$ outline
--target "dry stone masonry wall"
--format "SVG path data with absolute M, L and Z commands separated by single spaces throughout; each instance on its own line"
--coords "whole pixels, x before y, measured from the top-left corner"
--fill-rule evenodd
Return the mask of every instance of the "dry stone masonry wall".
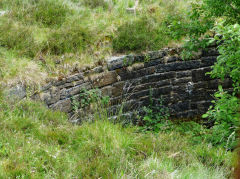
M 218 55 L 216 47 L 210 47 L 198 53 L 194 60 L 183 61 L 179 55 L 179 49 L 165 49 L 158 51 L 148 53 L 144 55 L 129 55 L 118 57 L 113 57 L 107 61 L 106 65 L 97 66 L 91 69 L 85 69 L 78 73 L 59 80 L 53 81 L 41 89 L 41 92 L 34 97 L 46 103 L 51 109 L 64 111 L 71 116 L 73 115 L 73 99 L 79 99 L 84 91 L 97 88 L 101 90 L 102 94 L 110 97 L 111 106 L 109 110 L 114 114 L 116 113 L 123 100 L 125 101 L 123 109 L 124 116 L 131 118 L 133 113 L 142 107 L 149 104 L 149 94 L 151 89 L 153 100 L 162 97 L 164 103 L 170 110 L 170 115 L 177 118 L 194 117 L 205 113 L 211 103 L 213 93 L 217 90 L 219 83 L 225 88 L 231 89 L 231 80 L 220 81 L 219 79 L 212 79 L 205 73 L 210 71 Z

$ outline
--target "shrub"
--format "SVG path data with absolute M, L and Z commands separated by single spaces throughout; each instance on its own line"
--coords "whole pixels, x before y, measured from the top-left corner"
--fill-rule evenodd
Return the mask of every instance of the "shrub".
M 16 50 L 18 51 L 19 55 L 22 55 L 30 57 L 34 57 L 36 53 L 37 53 L 39 49 L 33 38 L 33 33 L 30 27 L 25 26 L 21 26 L 23 25 L 17 23 L 13 23 L 11 20 L 3 19 L 1 20 L 0 21 L 0 46 L 7 48 L 7 49 Z
M 82 0 L 83 4 L 86 6 L 87 6 L 91 8 L 95 8 L 100 7 L 107 8 L 108 6 L 108 2 L 105 0 Z
M 165 26 L 160 26 L 156 27 L 151 23 L 151 19 L 146 18 L 142 18 L 140 19 L 132 22 L 128 22 L 119 27 L 117 30 L 115 38 L 113 40 L 113 49 L 118 52 L 132 51 L 136 51 L 151 50 L 158 49 L 162 47 L 168 43 L 169 39 L 166 35 L 166 30 L 167 30 Z
M 88 45 L 92 44 L 93 38 L 93 37 L 87 28 L 83 27 L 82 25 L 77 22 L 75 22 L 71 24 L 66 24 L 62 27 L 59 29 L 52 30 L 52 31 L 49 36 L 44 48 L 43 51 L 48 51 L 49 53 L 54 55 L 58 55 L 66 53 L 79 53 L 86 49 Z
M 34 24 L 35 23 L 42 24 L 47 27 L 52 26 L 60 26 L 65 20 L 67 14 L 71 12 L 70 8 L 66 5 L 60 0 L 39 0 L 41 1 L 30 0 L 20 1 L 14 0 L 10 5 L 11 11 L 10 15 L 18 20 L 22 21 L 24 23 Z

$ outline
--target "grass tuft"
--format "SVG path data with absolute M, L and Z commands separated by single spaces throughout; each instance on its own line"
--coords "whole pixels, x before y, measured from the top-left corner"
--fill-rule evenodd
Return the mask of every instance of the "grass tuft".
M 68 123 L 67 116 L 59 112 L 53 112 L 47 109 L 41 104 L 26 100 L 16 104 L 6 103 L 5 99 L 0 97 L 0 125 L 2 126 L 0 130 L 0 177 L 5 178 L 28 178 L 101 178 L 203 178 L 226 178 L 230 176 L 233 154 L 225 151 L 220 147 L 212 147 L 203 142 L 196 145 L 192 145 L 190 136 L 181 134 L 177 132 L 153 134 L 149 133 L 140 133 L 138 127 L 127 126 L 125 127 L 119 124 L 114 124 L 105 119 L 100 119 L 94 122 L 89 123 L 85 122 L 80 126 L 76 126 Z

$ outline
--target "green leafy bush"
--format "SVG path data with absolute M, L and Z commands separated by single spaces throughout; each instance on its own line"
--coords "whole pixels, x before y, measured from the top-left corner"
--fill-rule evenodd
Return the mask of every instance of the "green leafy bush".
M 204 48 L 215 41 L 218 46 L 218 50 L 220 54 L 210 73 L 213 78 L 220 78 L 223 80 L 227 78 L 231 79 L 233 83 L 233 93 L 225 92 L 220 85 L 219 90 L 215 95 L 215 100 L 207 113 L 202 116 L 214 122 L 215 122 L 207 138 L 215 145 L 224 145 L 226 149 L 233 149 L 236 141 L 236 131 L 239 126 L 239 122 L 240 114 L 239 116 L 240 101 L 236 96 L 240 92 L 239 87 L 240 81 L 240 53 L 239 49 L 240 41 L 240 28 L 239 24 L 240 6 L 239 1 L 233 0 L 225 1 L 217 0 L 213 1 L 209 0 L 203 0 L 202 3 L 194 3 L 191 18 L 191 23 L 189 23 L 189 41 L 186 45 L 185 55 L 190 56 L 192 51 L 197 51 L 200 47 Z M 211 37 L 211 33 L 212 35 L 214 38 Z
M 228 77 L 230 77 L 233 82 L 233 85 L 235 94 L 240 92 L 240 48 L 239 50 L 240 42 L 240 25 L 238 24 L 226 26 L 225 27 L 223 22 L 217 25 L 214 29 L 218 35 L 216 35 L 214 39 L 212 40 L 217 41 L 218 45 L 219 43 L 218 50 L 220 54 L 217 61 L 213 67 L 213 69 L 211 73 L 210 73 L 213 78 L 219 78 L 224 79 Z M 221 38 L 219 38 L 219 35 L 221 35 Z

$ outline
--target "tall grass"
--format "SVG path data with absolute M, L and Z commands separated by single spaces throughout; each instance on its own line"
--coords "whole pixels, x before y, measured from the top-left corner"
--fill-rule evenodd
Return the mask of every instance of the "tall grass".
M 2 96 L 0 99 L 0 122 L 1 126 L 0 131 L 0 177 L 5 178 L 93 178 L 197 178 L 226 178 L 230 176 L 232 165 L 232 153 L 223 151 L 223 149 L 209 146 L 205 143 L 201 143 L 193 146 L 190 142 L 191 138 L 176 132 L 168 133 L 160 133 L 156 135 L 149 133 L 140 133 L 138 128 L 130 126 L 124 127 L 119 124 L 114 124 L 103 118 L 91 123 L 84 123 L 80 126 L 76 126 L 68 123 L 66 116 L 59 112 L 53 112 L 47 109 L 41 104 L 26 100 L 17 104 L 7 103 Z
M 126 8 L 134 6 L 134 0 L 121 0 L 117 1 L 113 0 L 108 1 L 96 0 L 92 1 L 78 0 L 64 1 L 66 0 L 48 0 L 44 1 L 26 0 L 2 0 L 0 3 L 0 11 L 5 11 L 6 13 L 0 17 L 0 46 L 11 52 L 14 51 L 20 59 L 26 58 L 30 59 L 35 59 L 34 63 L 39 62 L 39 58 L 44 59 L 45 64 L 41 64 L 50 75 L 56 75 L 70 73 L 72 64 L 76 64 L 80 66 L 91 63 L 100 59 L 106 59 L 107 57 L 117 53 L 124 53 L 158 49 L 166 46 L 174 40 L 179 40 L 184 34 L 184 24 L 188 19 L 186 13 L 190 10 L 189 6 L 190 2 L 186 0 L 182 1 L 174 0 L 169 1 L 163 0 L 140 1 L 136 15 L 127 12 Z M 60 64 L 55 64 L 54 59 L 61 59 Z M 68 59 L 71 55 L 71 60 Z

